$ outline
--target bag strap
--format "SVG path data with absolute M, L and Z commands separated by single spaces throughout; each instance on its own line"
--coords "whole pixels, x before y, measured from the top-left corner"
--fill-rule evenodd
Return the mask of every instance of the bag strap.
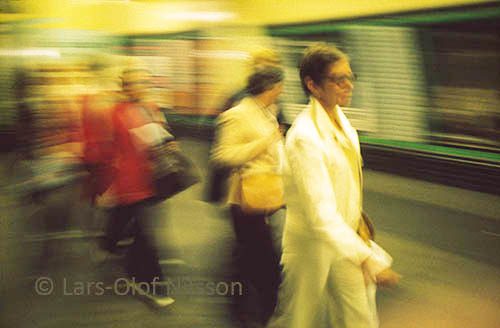
M 164 122 L 163 120 L 162 122 L 156 121 L 155 120 L 149 108 L 150 107 L 142 103 L 137 105 L 140 109 L 145 115 L 142 116 L 147 117 L 147 121 L 148 121 L 151 123 L 162 123 L 163 128 L 170 134 L 175 138 L 175 136 L 172 131 L 165 118 Z
M 154 122 L 154 120 L 153 116 L 149 110 L 144 104 L 140 103 L 139 103 L 135 105 L 139 108 L 143 114 L 143 116 L 147 118 L 147 121 L 152 122 Z

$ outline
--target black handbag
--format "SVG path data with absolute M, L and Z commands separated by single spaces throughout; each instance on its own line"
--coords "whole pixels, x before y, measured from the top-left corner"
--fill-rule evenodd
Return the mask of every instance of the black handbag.
M 191 160 L 186 157 L 182 152 L 176 141 L 168 141 L 151 147 L 150 151 L 150 157 L 153 174 L 153 182 L 156 193 L 155 199 L 162 200 L 169 198 L 197 183 L 201 180 L 197 169 Z
M 197 168 L 191 160 L 184 155 L 178 144 L 174 139 L 173 135 L 167 131 L 170 138 L 166 139 L 161 143 L 150 146 L 148 150 L 150 163 L 151 163 L 153 183 L 156 193 L 154 200 L 161 201 L 169 198 L 197 183 L 201 181 L 200 175 Z M 148 108 L 141 106 L 141 108 L 152 123 L 154 119 Z

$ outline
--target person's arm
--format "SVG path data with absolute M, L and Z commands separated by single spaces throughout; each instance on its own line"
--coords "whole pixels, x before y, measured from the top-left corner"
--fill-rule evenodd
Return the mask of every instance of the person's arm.
M 243 165 L 265 151 L 268 147 L 281 138 L 279 131 L 275 133 L 250 141 L 246 140 L 242 132 L 247 128 L 248 122 L 244 122 L 241 118 L 234 114 L 226 115 L 230 112 L 220 114 L 217 124 L 217 133 L 215 146 L 212 153 L 212 160 L 223 165 L 235 167 Z
M 328 170 L 324 160 L 322 150 L 312 142 L 305 139 L 296 139 L 287 144 L 286 154 L 293 179 L 299 191 L 299 197 L 303 201 L 307 216 L 315 234 L 318 238 L 328 241 L 332 246 L 339 258 L 348 258 L 359 261 L 364 267 L 373 280 L 379 284 L 388 286 L 396 284 L 399 280 L 400 276 L 389 268 L 393 262 L 386 260 L 389 256 L 379 246 L 372 242 L 370 248 L 351 227 L 346 224 L 344 219 L 338 211 L 336 202 L 335 193 L 344 190 L 335 190 L 332 184 Z
M 372 251 L 346 222 L 338 210 L 335 194 L 344 190 L 335 190 L 331 182 L 329 172 L 324 159 L 322 149 L 311 141 L 304 138 L 295 138 L 286 143 L 286 155 L 291 173 L 291 178 L 298 189 L 298 195 L 294 196 L 302 200 L 308 223 L 312 226 L 315 237 L 326 241 L 331 244 L 336 255 L 340 258 L 348 258 L 359 263 L 363 262 L 372 255 Z

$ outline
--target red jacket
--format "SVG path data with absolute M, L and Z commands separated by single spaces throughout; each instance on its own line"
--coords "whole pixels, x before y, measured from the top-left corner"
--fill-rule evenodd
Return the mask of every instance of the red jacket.
M 83 141 L 83 162 L 86 164 L 90 174 L 86 180 L 84 197 L 88 197 L 94 200 L 96 196 L 104 193 L 109 187 L 113 181 L 112 158 L 114 153 L 112 141 L 113 135 L 111 116 L 111 108 L 107 107 L 101 100 L 99 96 L 93 95 L 84 95 L 81 100 L 81 122 L 82 133 Z
M 140 127 L 143 125 L 151 122 L 151 118 L 140 108 L 136 104 L 124 102 L 116 105 L 112 112 L 112 122 L 114 130 L 114 164 L 116 168 L 116 173 L 114 183 L 114 188 L 119 203 L 123 205 L 137 202 L 154 196 L 154 192 L 151 168 L 146 152 L 138 150 L 134 145 L 129 130 Z M 154 111 L 154 115 L 161 114 L 156 106 L 151 104 L 146 104 L 150 110 Z
M 94 108 L 94 103 L 98 101 L 98 97 L 94 95 L 86 95 L 82 97 L 82 109 L 81 113 L 82 125 L 82 132 L 84 144 L 84 152 L 83 154 L 85 163 L 90 164 L 109 161 L 112 151 L 112 145 L 111 143 L 113 136 L 111 117 L 111 108 Z

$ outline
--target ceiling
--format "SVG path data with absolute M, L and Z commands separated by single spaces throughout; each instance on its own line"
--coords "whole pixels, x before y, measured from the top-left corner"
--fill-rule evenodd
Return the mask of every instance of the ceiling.
M 0 22 L 20 22 L 24 25 L 35 28 L 103 31 L 113 34 L 171 33 L 217 26 L 252 26 L 275 25 L 331 20 L 349 17 L 356 17 L 443 7 L 477 4 L 492 2 L 488 0 L 403 0 L 399 1 L 389 0 L 300 0 L 141 0 L 18 0 L 11 2 L 10 8 L 0 15 Z

